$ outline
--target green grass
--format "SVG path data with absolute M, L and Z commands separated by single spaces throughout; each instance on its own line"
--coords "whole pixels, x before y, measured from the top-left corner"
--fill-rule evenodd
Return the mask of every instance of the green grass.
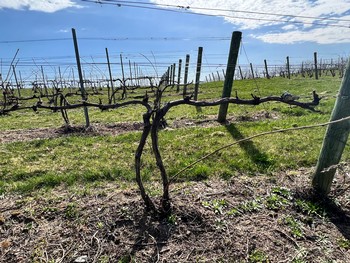
M 9 191 L 20 191 L 25 192 L 44 187 L 53 187 L 63 183 L 68 185 L 104 181 L 128 181 L 134 179 L 134 154 L 140 138 L 141 132 L 133 132 L 117 136 L 83 136 L 75 135 L 59 138 L 0 144 L 0 192 Z M 225 126 L 167 129 L 159 132 L 159 140 L 161 153 L 170 176 L 175 174 L 184 167 L 218 148 L 246 137 L 268 131 L 327 122 L 329 118 L 340 83 L 340 78 L 323 77 L 319 80 L 299 78 L 289 80 L 281 78 L 235 81 L 234 86 L 240 98 L 251 98 L 251 93 L 261 96 L 278 95 L 286 91 L 300 95 L 302 101 L 310 101 L 312 90 L 324 97 L 318 107 L 323 113 L 316 113 L 278 103 L 272 103 L 256 106 L 245 106 L 229 105 L 229 116 L 254 118 L 259 112 L 268 111 L 274 118 L 257 121 L 242 121 Z M 312 130 L 298 131 L 269 135 L 239 144 L 219 152 L 182 174 L 177 180 L 201 180 L 213 177 L 229 178 L 241 172 L 252 176 L 263 173 L 267 174 L 282 170 L 315 166 L 323 139 L 325 128 L 317 128 Z M 38 113 L 27 111 L 18 111 L 5 116 L 0 116 L 0 131 L 46 127 L 60 127 L 63 123 L 59 112 L 54 113 L 41 109 Z M 141 121 L 144 109 L 140 107 L 128 107 L 120 109 L 101 112 L 95 108 L 89 110 L 92 123 L 111 123 L 129 121 Z M 166 117 L 169 124 L 182 118 L 202 120 L 217 114 L 218 107 L 202 108 L 199 113 L 195 107 L 185 106 L 173 107 Z M 150 143 L 147 143 L 142 159 L 142 172 L 144 180 L 159 179 L 159 174 L 151 150 Z M 219 98 L 222 90 L 222 82 L 203 84 L 200 89 L 199 100 Z M 84 125 L 82 108 L 67 112 L 73 125 Z M 181 97 L 170 90 L 164 98 L 164 102 Z M 343 159 L 349 159 L 349 151 L 345 150 Z M 143 91 L 131 95 L 141 95 Z

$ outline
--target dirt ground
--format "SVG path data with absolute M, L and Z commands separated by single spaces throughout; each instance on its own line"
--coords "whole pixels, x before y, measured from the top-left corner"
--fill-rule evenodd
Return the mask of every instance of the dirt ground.
M 92 124 L 92 129 L 85 131 L 84 126 L 65 127 L 53 128 L 47 128 L 25 129 L 0 131 L 0 143 L 4 143 L 16 141 L 26 141 L 38 139 L 45 139 L 62 137 L 82 133 L 93 135 L 119 135 L 127 132 L 138 131 L 142 131 L 143 123 L 139 122 L 120 122 L 111 124 L 95 123 Z M 198 126 L 206 127 L 211 126 L 216 126 L 220 125 L 217 121 L 217 115 L 213 116 L 208 116 L 203 120 L 180 119 L 172 121 L 168 124 L 169 128 L 178 128 Z M 271 113 L 267 114 L 265 111 L 261 111 L 250 117 L 242 116 L 227 118 L 227 122 L 254 121 L 258 121 L 264 119 L 279 117 L 275 114 Z
M 316 196 L 310 188 L 311 169 L 301 169 L 297 171 L 286 171 L 270 176 L 259 175 L 252 177 L 240 174 L 226 181 L 218 179 L 172 184 L 171 190 L 172 214 L 167 218 L 156 218 L 145 210 L 137 188 L 133 183 L 102 183 L 97 186 L 75 186 L 67 188 L 63 186 L 50 190 L 43 190 L 26 195 L 12 194 L 0 195 L 0 262 L 350 262 L 350 185 L 349 168 L 345 165 L 336 176 L 333 189 L 329 199 Z M 64 128 L 6 132 L 0 132 L 1 143 L 22 139 L 50 138 L 69 135 Z M 100 125 L 92 132 L 117 134 L 141 129 L 142 125 L 139 123 L 125 124 Z M 160 187 L 157 183 L 149 183 L 145 185 L 150 193 L 157 193 Z M 171 123 L 174 127 L 199 124 L 181 119 L 178 123 Z M 70 132 L 82 132 L 82 128 L 76 128 Z M 214 125 L 209 120 L 202 125 Z M 153 195 L 155 202 L 160 198 Z
M 0 242 L 0 262 L 350 262 L 350 214 L 349 183 L 339 185 L 334 193 L 342 193 L 330 201 L 317 199 L 308 188 L 309 182 L 308 171 L 301 170 L 296 173 L 282 175 L 276 178 L 238 176 L 228 181 L 215 180 L 172 185 L 172 196 L 173 212 L 169 218 L 161 219 L 153 217 L 145 211 L 136 187 L 128 185 L 108 184 L 93 188 L 79 187 L 67 189 L 63 187 L 26 196 L 14 195 L 1 195 L 0 218 L 1 237 Z M 270 209 L 265 202 L 277 186 L 290 191 L 290 203 L 278 208 Z M 304 211 L 297 206 L 297 200 L 316 202 L 323 214 Z M 295 218 L 303 235 L 295 235 L 294 226 L 286 223 L 286 218 Z M 243 205 L 256 201 L 257 205 L 245 210 Z M 233 212 L 238 206 L 241 211 L 237 213 Z M 154 190 L 157 185 L 147 186 Z

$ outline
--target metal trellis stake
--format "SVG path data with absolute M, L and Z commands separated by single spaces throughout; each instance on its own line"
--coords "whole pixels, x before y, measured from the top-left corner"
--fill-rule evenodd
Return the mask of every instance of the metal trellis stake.
M 321 151 L 313 178 L 312 183 L 313 187 L 319 192 L 323 194 L 329 194 L 331 186 L 336 170 L 336 166 L 339 162 L 348 139 L 350 128 L 350 121 L 348 120 L 329 125 L 326 132 Z M 339 119 L 350 116 L 350 61 L 349 59 L 346 69 L 334 107 L 332 113 L 330 121 L 338 120 Z

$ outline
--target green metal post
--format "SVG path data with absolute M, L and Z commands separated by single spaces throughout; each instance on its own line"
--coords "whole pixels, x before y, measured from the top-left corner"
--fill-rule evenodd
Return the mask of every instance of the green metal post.
M 238 31 L 236 31 L 232 33 L 231 43 L 230 46 L 230 50 L 227 64 L 226 75 L 222 94 L 222 98 L 227 98 L 231 96 L 231 93 L 232 89 L 235 70 L 236 65 L 238 56 L 241 39 L 242 33 Z M 228 104 L 221 104 L 220 107 L 218 117 L 218 121 L 221 122 L 225 122 L 226 120 L 227 112 L 228 108 Z
M 350 120 L 347 120 L 329 125 L 326 132 L 321 151 L 315 171 L 312 182 L 313 187 L 319 192 L 323 194 L 328 194 L 336 171 L 336 166 L 339 162 L 347 142 L 350 130 Z M 335 104 L 330 121 L 338 120 L 350 116 L 350 61 L 349 59 L 346 69 Z

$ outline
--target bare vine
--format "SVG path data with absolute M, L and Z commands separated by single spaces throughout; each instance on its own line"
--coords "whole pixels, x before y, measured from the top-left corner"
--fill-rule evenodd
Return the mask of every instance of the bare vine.
M 165 117 L 167 113 L 171 108 L 182 105 L 188 105 L 198 107 L 202 107 L 217 106 L 223 104 L 256 105 L 268 102 L 279 102 L 296 106 L 313 111 L 318 111 L 314 108 L 319 104 L 320 99 L 316 92 L 313 92 L 313 100 L 310 102 L 300 102 L 288 99 L 284 96 L 278 96 L 258 97 L 253 94 L 251 99 L 240 99 L 236 93 L 236 97 L 225 98 L 209 101 L 196 101 L 190 96 L 178 100 L 162 103 L 162 97 L 167 88 L 172 87 L 172 85 L 166 85 L 166 81 L 161 80 L 157 86 L 151 86 L 151 94 L 154 100 L 150 101 L 148 92 L 139 100 L 124 101 L 119 103 L 112 103 L 110 98 L 109 104 L 103 104 L 100 99 L 100 103 L 93 103 L 86 101 L 74 104 L 70 104 L 67 98 L 76 94 L 70 93 L 64 95 L 59 91 L 53 94 L 40 94 L 40 96 L 35 95 L 29 98 L 22 98 L 26 100 L 38 98 L 37 102 L 33 105 L 29 106 L 21 106 L 17 99 L 11 107 L 4 107 L 0 110 L 0 114 L 6 114 L 13 111 L 31 109 L 35 111 L 39 109 L 43 109 L 55 111 L 60 111 L 64 120 L 66 125 L 69 125 L 69 120 L 67 110 L 85 107 L 94 107 L 102 110 L 115 109 L 128 106 L 137 105 L 142 105 L 145 109 L 143 116 L 143 129 L 139 143 L 135 155 L 135 174 L 141 197 L 147 209 L 161 216 L 168 216 L 171 212 L 171 204 L 169 192 L 169 187 L 174 178 L 169 179 L 159 148 L 158 135 L 159 130 L 164 124 Z M 151 138 L 152 148 L 158 169 L 159 169 L 162 182 L 163 191 L 159 205 L 156 205 L 153 200 L 149 197 L 142 182 L 141 165 L 141 161 L 144 147 L 149 136 Z M 50 103 L 46 105 L 41 102 L 44 95 L 52 100 L 59 101 L 59 103 Z M 190 167 L 186 167 L 175 176 L 182 172 Z M 198 162 L 210 155 L 208 154 L 198 161 Z M 115 95 L 116 94 L 111 94 L 111 99 Z M 262 135 L 257 135 L 250 138 L 256 137 Z M 282 131 L 273 131 L 277 133 Z M 123 93 L 127 91 L 123 90 Z

